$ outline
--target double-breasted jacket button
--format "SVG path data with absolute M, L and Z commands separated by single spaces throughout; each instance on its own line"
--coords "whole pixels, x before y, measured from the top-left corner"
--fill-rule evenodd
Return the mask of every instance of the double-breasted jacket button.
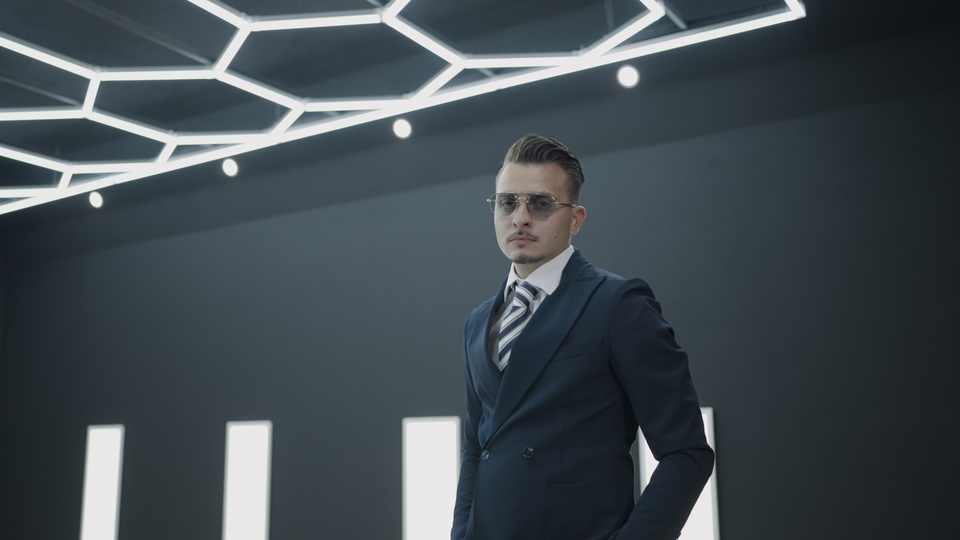
M 522 453 L 522 457 L 526 459 L 531 459 L 534 455 L 534 448 L 530 447 L 527 447 L 523 449 Z
M 485 450 L 481 452 L 480 456 L 479 456 L 481 461 L 487 461 L 490 457 L 490 452 L 487 450 Z

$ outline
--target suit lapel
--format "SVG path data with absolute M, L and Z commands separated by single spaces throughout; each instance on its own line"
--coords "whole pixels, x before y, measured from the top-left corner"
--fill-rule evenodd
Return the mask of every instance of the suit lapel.
M 491 424 L 491 437 L 513 411 L 552 357 L 580 314 L 589 298 L 602 279 L 588 262 L 576 250 L 564 270 L 559 287 L 542 302 L 514 344 L 510 362 L 503 374 Z
M 475 318 L 472 323 L 472 327 L 468 333 L 469 339 L 467 346 L 468 358 L 479 363 L 484 357 L 489 355 L 488 336 L 497 305 L 496 297 L 489 299 L 479 306 L 475 314 Z M 475 370 L 477 366 L 472 363 L 471 368 Z
M 473 377 L 474 388 L 483 405 L 485 410 L 493 410 L 501 382 L 501 373 L 493 362 L 488 337 L 497 312 L 503 301 L 503 292 L 506 280 L 505 279 L 497 294 L 479 307 L 474 322 L 474 326 L 468 334 L 472 340 L 467 346 L 467 357 Z M 487 431 L 490 426 L 484 425 L 480 431 Z

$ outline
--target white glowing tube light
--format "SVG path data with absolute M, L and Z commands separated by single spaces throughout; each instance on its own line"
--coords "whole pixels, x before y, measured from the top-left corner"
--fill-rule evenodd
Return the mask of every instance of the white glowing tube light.
M 405 100 L 411 103 L 412 107 L 401 107 L 390 109 L 379 109 L 342 115 L 330 119 L 312 123 L 299 127 L 291 129 L 278 136 L 278 142 L 283 143 L 331 132 L 391 117 L 423 107 L 415 106 L 421 101 Z
M 85 113 L 80 109 L 74 108 L 24 108 L 22 109 L 0 109 L 0 121 L 30 121 L 53 120 L 82 119 Z
M 0 199 L 7 198 L 21 198 L 38 197 L 47 195 L 56 190 L 55 188 L 0 188 Z
M 88 426 L 81 519 L 81 529 L 80 540 L 117 540 L 117 535 L 120 499 L 124 429 L 123 425 Z
M 239 133 L 235 132 L 229 133 L 216 133 L 198 133 L 178 135 L 174 141 L 179 145 L 185 146 L 200 145 L 211 145 L 240 144 L 263 139 L 270 135 L 266 132 L 261 132 Z
M 608 38 L 603 39 L 584 53 L 586 57 L 603 55 L 643 30 L 664 16 L 664 12 L 661 7 L 659 11 L 652 11 L 643 15 L 628 23 L 621 29 Z
M 438 92 L 429 98 L 431 106 L 458 101 L 493 92 L 499 89 L 496 79 L 484 81 L 455 87 Z
M 165 162 L 169 160 L 173 153 L 176 149 L 178 145 L 172 142 L 165 144 L 163 149 L 157 157 L 156 163 L 160 164 Z
M 223 528 L 223 540 L 269 540 L 269 516 L 272 431 L 272 424 L 268 420 L 258 422 L 227 422 Z
M 702 492 L 681 533 L 680 540 L 720 540 L 719 528 L 716 474 L 715 468 Z M 641 433 L 639 433 L 640 449 L 640 463 L 639 472 L 641 488 L 645 488 L 657 466 L 657 462 Z M 712 448 L 716 449 L 714 432 L 713 409 L 709 407 L 701 407 L 701 412 L 703 419 L 707 441 Z
M 4 157 L 39 167 L 61 172 L 66 171 L 68 166 L 64 161 L 52 159 L 34 153 L 21 150 L 1 144 L 0 145 L 0 157 Z
M 462 65 L 463 57 L 456 52 L 445 46 L 422 30 L 403 20 L 394 18 L 387 18 L 385 14 L 383 22 L 416 43 L 452 65 Z
M 99 89 L 100 83 L 99 79 L 90 79 L 83 104 L 82 109 L 85 114 L 89 114 L 93 109 Z
M 25 43 L 4 33 L 0 32 L 0 46 L 33 59 L 86 78 L 91 78 L 95 75 L 92 68 L 79 63 L 62 55 L 46 51 L 34 46 Z
M 207 0 L 187 0 L 191 3 L 226 22 L 238 28 L 243 28 L 248 25 L 248 21 L 239 13 L 231 9 L 220 2 Z
M 178 170 L 261 149 L 276 143 L 277 138 L 255 140 L 242 144 L 193 153 L 156 164 L 152 167 L 121 173 L 71 186 L 62 189 L 52 190 L 42 195 L 26 199 L 18 200 L 0 205 L 0 214 L 9 213 L 115 185 L 141 179 L 159 174 Z M 47 167 L 64 173 L 68 167 L 66 163 L 55 162 L 60 168 Z M 0 156 L 4 155 L 4 147 L 0 144 Z
M 214 67 L 214 73 L 220 73 L 224 72 L 235 57 L 239 50 L 250 34 L 250 29 L 242 28 L 237 30 L 229 45 L 225 49 L 216 63 Z
M 332 112 L 343 111 L 374 110 L 386 108 L 393 106 L 403 101 L 402 99 L 388 98 L 383 99 L 367 99 L 345 100 L 318 100 L 309 102 L 305 104 L 305 112 Z
M 548 79 L 562 75 L 581 71 L 591 64 L 581 59 L 576 60 L 556 67 L 528 71 L 513 75 L 504 76 L 495 80 L 497 89 L 503 89 Z
M 463 70 L 462 66 L 450 65 L 423 86 L 414 94 L 413 98 L 421 98 L 429 96 L 433 94 L 445 85 Z
M 87 118 L 92 121 L 124 131 L 138 135 L 142 137 L 165 143 L 173 142 L 173 136 L 156 128 L 135 122 L 110 114 L 92 110 L 87 113 Z
M 683 47 L 738 34 L 794 20 L 801 17 L 796 11 L 784 10 L 772 15 L 765 15 L 740 19 L 736 21 L 721 23 L 701 28 L 694 29 L 642 42 L 632 45 L 626 45 L 603 56 L 604 64 L 619 62 Z
M 145 162 L 88 162 L 73 164 L 69 166 L 68 172 L 72 174 L 96 174 L 119 173 L 140 169 L 144 169 L 153 166 L 154 162 L 149 161 Z
M 110 81 L 166 81 L 189 80 L 208 80 L 214 77 L 213 70 L 206 68 L 165 68 L 161 69 L 150 70 L 134 69 L 121 69 L 103 70 L 98 75 L 101 82 Z
M 273 89 L 247 78 L 229 72 L 217 73 L 216 78 L 222 82 L 288 108 L 293 109 L 301 105 L 301 101 L 295 97 L 290 95 Z
M 450 534 L 459 472 L 460 438 L 460 417 L 403 418 L 403 540 L 448 540 Z
M 261 18 L 252 22 L 249 26 L 250 30 L 255 32 L 262 31 L 273 31 L 303 29 L 363 25 L 378 24 L 383 20 L 379 13 L 369 13 L 365 12 L 348 15 L 344 14 L 334 15 L 320 15 L 293 17 L 282 17 Z
M 795 14 L 797 18 L 801 18 L 806 16 L 806 10 L 804 4 L 798 0 L 785 0 L 786 5 L 787 5 L 789 10 Z
M 571 53 L 564 53 L 560 54 L 531 56 L 511 55 L 490 56 L 482 55 L 471 56 L 464 59 L 462 64 L 463 68 L 470 69 L 518 68 L 529 67 L 550 67 L 562 65 L 576 58 L 576 55 Z
M 639 2 L 645 6 L 651 13 L 656 13 L 660 16 L 664 15 L 666 11 L 666 7 L 662 4 L 660 0 L 639 0 Z
M 384 9 L 383 14 L 384 17 L 394 17 L 399 14 L 400 11 L 409 4 L 411 0 L 394 0 Z
M 304 112 L 305 108 L 301 106 L 290 111 L 280 120 L 277 123 L 270 131 L 270 135 L 278 135 L 284 132 L 300 118 Z

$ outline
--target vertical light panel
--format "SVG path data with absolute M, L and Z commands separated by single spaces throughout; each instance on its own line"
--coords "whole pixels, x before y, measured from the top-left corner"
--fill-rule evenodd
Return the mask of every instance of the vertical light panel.
M 82 502 L 81 529 L 80 540 L 116 540 L 118 524 L 124 432 L 124 425 L 107 425 L 103 426 L 88 426 Z
M 460 417 L 421 417 L 423 418 L 403 418 L 403 540 L 449 540 L 459 472 L 460 452 Z
M 718 504 L 717 499 L 716 467 L 713 472 L 681 533 L 680 540 L 719 540 Z M 641 489 L 645 488 L 658 464 L 640 432 L 640 479 Z M 705 428 L 705 432 L 708 443 L 712 448 L 716 449 L 714 433 L 714 426 L 713 409 L 709 407 L 700 407 Z
M 269 535 L 269 515 L 272 430 L 272 423 L 268 421 L 256 422 L 227 422 L 223 528 L 223 540 L 267 540 Z

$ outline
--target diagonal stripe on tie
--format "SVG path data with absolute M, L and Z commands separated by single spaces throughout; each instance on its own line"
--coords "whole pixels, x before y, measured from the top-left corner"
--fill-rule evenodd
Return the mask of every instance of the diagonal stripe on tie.
M 531 313 L 530 304 L 537 294 L 539 289 L 535 286 L 526 282 L 519 282 L 515 290 L 513 300 L 508 313 L 502 322 L 498 342 L 498 359 L 497 366 L 502 371 L 509 360 L 510 355 L 514 343 L 529 319 Z

